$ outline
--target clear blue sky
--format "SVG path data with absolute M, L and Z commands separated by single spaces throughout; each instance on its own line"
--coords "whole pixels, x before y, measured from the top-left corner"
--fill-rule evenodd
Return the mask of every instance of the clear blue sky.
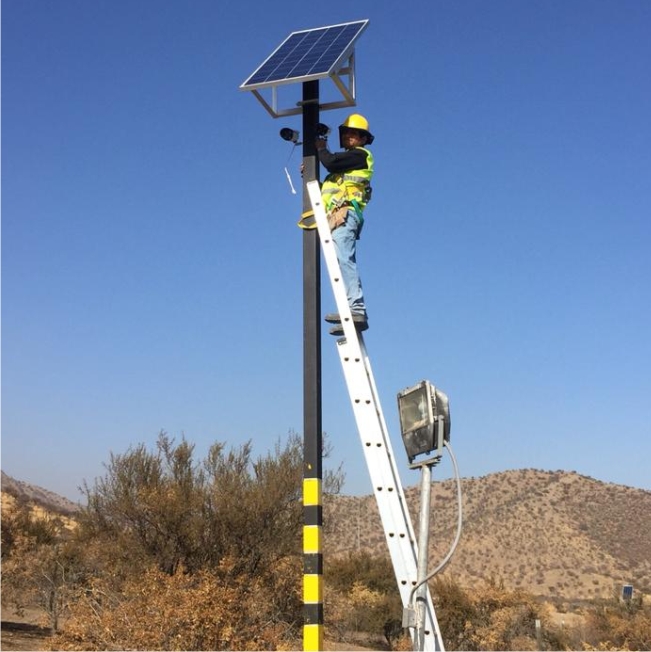
M 357 44 L 357 109 L 371 121 L 377 172 L 358 257 L 372 326 L 365 337 L 405 486 L 419 480 L 407 468 L 397 424 L 396 392 L 426 378 L 450 395 L 453 444 L 463 477 L 520 468 L 576 471 L 600 480 L 651 489 L 651 290 L 651 3 L 646 0 L 480 0 L 330 3 L 193 0 L 5 0 L 2 4 L 2 469 L 14 477 L 79 500 L 78 485 L 102 474 L 110 451 L 120 453 L 141 442 L 153 446 L 160 429 L 195 442 L 200 456 L 215 439 L 236 446 L 252 438 L 256 454 L 264 454 L 291 430 L 302 432 L 302 233 L 296 226 L 302 200 L 291 194 L 283 169 L 287 164 L 298 187 L 301 154 L 277 136 L 281 126 L 300 128 L 300 118 L 274 120 L 253 97 L 237 88 L 291 31 L 368 18 L 371 22 Z M 347 476 L 345 494 L 372 493 L 334 342 L 323 328 L 323 425 Z M 324 111 L 321 120 L 336 127 L 351 110 Z M 334 308 L 324 272 L 323 312 Z M 434 478 L 450 477 L 452 465 L 446 460 Z

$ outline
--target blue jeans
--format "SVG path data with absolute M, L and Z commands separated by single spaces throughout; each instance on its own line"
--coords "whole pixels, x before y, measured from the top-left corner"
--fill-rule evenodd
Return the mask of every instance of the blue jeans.
M 356 244 L 361 228 L 355 209 L 350 209 L 347 214 L 345 223 L 337 228 L 332 233 L 332 237 L 342 274 L 342 278 L 350 307 L 352 313 L 365 313 L 366 311 L 361 283 L 356 262 Z

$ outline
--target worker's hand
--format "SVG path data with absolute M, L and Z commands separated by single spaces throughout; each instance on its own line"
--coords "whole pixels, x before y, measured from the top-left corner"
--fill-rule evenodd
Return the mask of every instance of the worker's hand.
M 322 149 L 327 148 L 327 141 L 324 139 L 318 138 L 320 139 L 316 139 L 315 143 L 315 147 L 318 151 Z

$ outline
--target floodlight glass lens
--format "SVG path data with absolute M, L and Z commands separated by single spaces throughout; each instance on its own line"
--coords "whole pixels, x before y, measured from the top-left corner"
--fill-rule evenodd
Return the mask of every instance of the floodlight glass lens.
M 418 389 L 400 397 L 399 401 L 401 428 L 403 433 L 411 432 L 427 425 L 429 421 L 429 411 L 427 402 L 428 398 L 426 387 L 419 387 Z

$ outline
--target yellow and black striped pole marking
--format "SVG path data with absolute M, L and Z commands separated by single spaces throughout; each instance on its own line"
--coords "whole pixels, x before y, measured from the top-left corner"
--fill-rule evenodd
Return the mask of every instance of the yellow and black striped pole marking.
M 303 595 L 304 611 L 303 642 L 305 651 L 318 651 L 323 649 L 323 587 L 322 526 L 322 487 L 320 478 L 303 478 L 303 501 L 304 517 L 303 540 L 304 564 Z
M 303 489 L 304 501 L 304 609 L 303 646 L 305 651 L 316 652 L 323 649 L 322 562 L 321 544 L 322 534 L 322 516 L 321 497 L 323 433 L 322 427 L 321 354 L 321 297 L 320 264 L 321 249 L 318 230 L 313 228 L 303 229 L 303 323 L 304 381 L 303 385 L 304 421 L 303 439 L 304 443 Z M 303 218 L 309 218 L 308 213 L 313 212 L 306 182 L 311 179 L 318 180 L 319 163 L 315 144 L 319 119 L 319 80 L 303 81 L 302 103 L 303 123 Z

